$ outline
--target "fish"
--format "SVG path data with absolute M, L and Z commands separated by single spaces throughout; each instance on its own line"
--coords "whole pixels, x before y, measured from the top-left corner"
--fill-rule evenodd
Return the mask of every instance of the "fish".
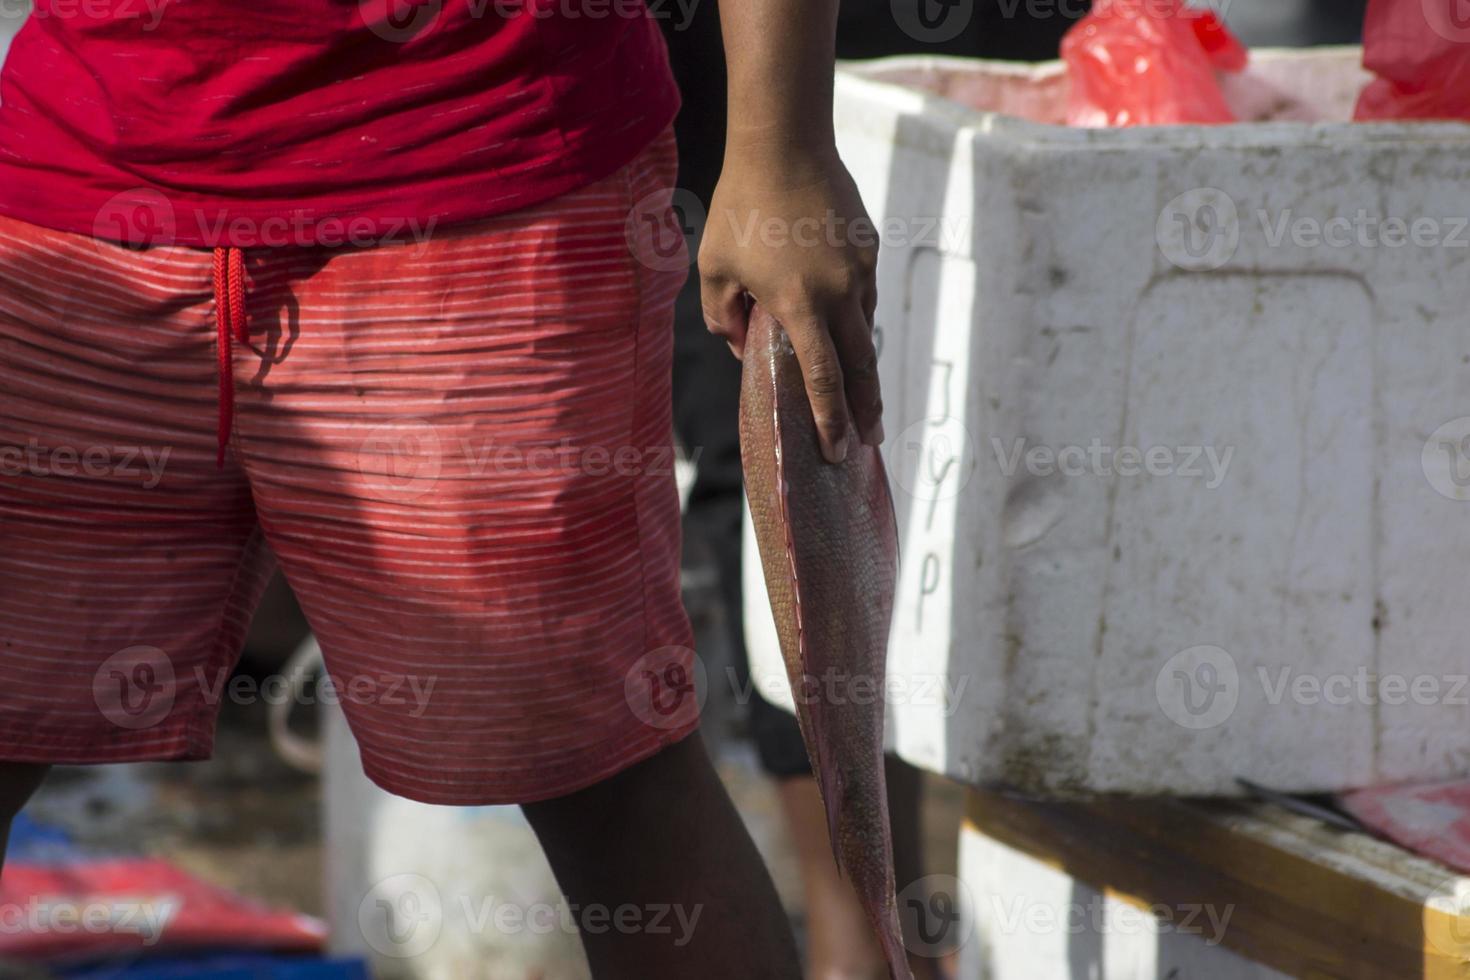
M 912 980 L 898 922 L 892 843 L 884 763 L 884 680 L 898 566 L 898 529 L 885 468 L 878 448 L 851 439 L 843 463 L 828 463 L 823 455 L 799 363 L 784 328 L 757 303 L 751 307 L 743 351 L 739 427 L 747 498 L 784 663 L 796 705 L 800 730 L 814 769 L 838 870 L 851 882 L 872 925 L 893 980 Z

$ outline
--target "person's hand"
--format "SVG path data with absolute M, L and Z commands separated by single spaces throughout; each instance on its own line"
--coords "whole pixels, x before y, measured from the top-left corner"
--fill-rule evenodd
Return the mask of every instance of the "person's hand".
M 855 436 L 871 446 L 882 442 L 882 408 L 872 327 L 876 298 L 877 237 L 851 177 L 833 149 L 794 150 L 788 145 L 772 150 L 731 148 L 714 195 L 699 254 L 704 316 L 710 330 L 726 340 L 737 357 L 743 356 L 750 301 L 756 301 L 783 325 L 798 357 L 825 458 L 834 463 L 844 460 L 849 440 Z M 857 431 L 849 432 L 849 409 Z

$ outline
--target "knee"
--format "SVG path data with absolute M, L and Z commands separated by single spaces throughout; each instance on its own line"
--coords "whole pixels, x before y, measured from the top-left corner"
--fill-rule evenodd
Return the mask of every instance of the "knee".
M 706 753 L 701 737 L 696 733 L 666 747 L 654 755 L 593 786 L 562 797 L 522 805 L 522 811 L 545 844 L 547 837 L 559 837 L 590 846 L 598 835 L 616 839 L 668 819 L 672 815 L 685 815 L 698 807 L 700 800 L 722 785 Z

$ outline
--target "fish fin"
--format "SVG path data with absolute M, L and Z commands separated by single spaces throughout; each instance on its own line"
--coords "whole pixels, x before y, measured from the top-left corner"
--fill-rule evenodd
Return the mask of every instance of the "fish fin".
M 838 831 L 838 821 L 841 802 L 845 791 L 841 784 L 841 772 L 830 765 L 819 763 L 817 767 L 819 792 L 822 797 L 827 818 L 830 844 L 835 862 L 840 875 L 845 878 L 850 877 L 840 853 Z
M 880 453 L 875 450 L 878 470 L 885 497 L 887 501 L 890 524 L 894 531 L 894 557 L 895 581 L 902 562 L 902 545 L 898 531 L 897 513 L 885 464 Z

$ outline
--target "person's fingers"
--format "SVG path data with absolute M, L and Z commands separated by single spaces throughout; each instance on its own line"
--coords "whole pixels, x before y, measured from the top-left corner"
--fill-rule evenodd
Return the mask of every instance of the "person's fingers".
M 709 331 L 723 338 L 737 359 L 742 359 L 748 324 L 749 309 L 745 292 L 735 281 L 713 276 L 702 276 L 701 281 L 702 312 Z
M 800 366 L 823 454 L 830 463 L 840 463 L 846 458 L 848 433 L 848 410 L 845 398 L 843 368 L 827 324 L 815 314 L 783 320 Z
M 866 445 L 879 446 L 883 439 L 882 406 L 877 357 L 870 321 L 864 310 L 862 301 L 856 299 L 847 304 L 842 316 L 831 323 L 833 340 L 841 362 L 847 400 L 860 437 Z

